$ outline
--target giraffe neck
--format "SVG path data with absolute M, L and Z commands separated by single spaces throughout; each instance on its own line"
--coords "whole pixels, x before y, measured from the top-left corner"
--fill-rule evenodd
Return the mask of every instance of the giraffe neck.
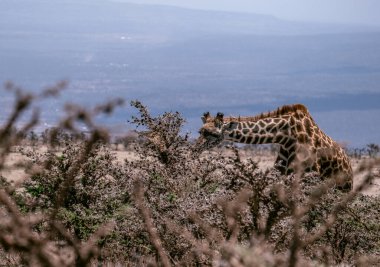
M 281 173 L 286 174 L 290 173 L 292 170 L 290 166 L 296 157 L 296 148 L 299 141 L 298 136 L 294 131 L 297 127 L 297 123 L 293 116 L 286 116 L 270 118 L 272 117 L 258 119 L 251 121 L 242 121 L 236 120 L 234 121 L 227 117 L 224 126 L 224 139 L 230 141 L 247 144 L 279 144 L 280 146 L 278 156 L 275 163 L 276 167 Z
M 243 121 L 235 120 L 235 121 L 230 118 L 226 118 L 225 122 L 223 127 L 224 139 L 230 141 L 247 144 L 265 144 L 276 143 L 284 145 L 292 139 L 294 139 L 290 134 L 290 125 L 289 118 L 286 117 L 282 118 L 265 118 L 254 121 Z

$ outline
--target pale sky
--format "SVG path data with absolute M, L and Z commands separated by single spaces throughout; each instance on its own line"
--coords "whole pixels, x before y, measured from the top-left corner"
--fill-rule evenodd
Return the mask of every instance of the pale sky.
M 292 20 L 313 21 L 318 22 L 373 25 L 380 26 L 380 0 L 259 0 L 170 0 L 115 0 L 120 1 L 138 3 L 163 4 L 200 9 L 209 9 L 235 11 L 256 13 L 273 15 L 277 17 Z

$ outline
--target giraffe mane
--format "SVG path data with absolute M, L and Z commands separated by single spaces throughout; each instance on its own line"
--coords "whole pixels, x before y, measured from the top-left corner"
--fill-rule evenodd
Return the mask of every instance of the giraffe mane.
M 242 116 L 236 117 L 228 117 L 224 118 L 224 122 L 233 122 L 237 121 L 240 122 L 251 121 L 255 121 L 266 118 L 275 117 L 292 113 L 299 111 L 303 113 L 308 114 L 308 110 L 307 109 L 304 105 L 300 104 L 295 104 L 291 105 L 285 105 L 276 109 L 276 110 L 260 114 L 255 116 L 250 116 L 240 117 Z

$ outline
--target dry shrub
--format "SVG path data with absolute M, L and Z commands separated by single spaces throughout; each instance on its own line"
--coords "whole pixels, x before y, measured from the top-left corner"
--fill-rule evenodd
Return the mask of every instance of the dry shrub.
M 97 242 L 112 229 L 113 222 L 101 216 L 91 227 L 91 233 L 75 231 L 77 225 L 64 216 L 68 212 L 75 212 L 75 201 L 80 206 L 88 205 L 90 207 L 96 206 L 95 202 L 102 202 L 96 196 L 92 197 L 83 188 L 84 181 L 91 182 L 98 177 L 92 177 L 96 170 L 87 177 L 82 171 L 85 163 L 91 164 L 90 160 L 99 142 L 108 140 L 107 132 L 93 124 L 92 117 L 100 113 L 108 113 L 111 107 L 119 105 L 121 101 L 114 101 L 97 107 L 92 110 L 86 110 L 79 107 L 71 106 L 67 108 L 67 115 L 60 124 L 59 129 L 75 133 L 79 132 L 76 127 L 77 122 L 87 125 L 91 130 L 91 135 L 82 145 L 79 151 L 70 151 L 60 156 L 50 152 L 44 155 L 38 155 L 32 151 L 28 153 L 32 161 L 23 167 L 31 173 L 31 179 L 22 185 L 2 182 L 0 193 L 1 212 L 0 229 L 0 243 L 2 247 L 3 260 L 2 264 L 7 264 L 35 266 L 88 266 L 93 258 L 99 255 L 100 247 Z M 38 122 L 38 113 L 35 109 L 27 123 L 15 133 L 10 130 L 15 128 L 22 115 L 27 113 L 33 101 L 56 95 L 65 87 L 65 83 L 60 83 L 53 87 L 45 90 L 39 95 L 25 93 L 13 84 L 9 83 L 5 87 L 16 95 L 14 108 L 4 126 L 0 127 L 0 170 L 5 169 L 5 161 L 11 150 Z M 77 177 L 81 175 L 82 180 L 78 184 Z M 66 217 L 72 218 L 78 214 L 70 214 Z M 73 158 L 65 158 L 65 156 L 73 156 Z M 98 191 L 93 189 L 93 193 Z M 86 199 L 86 203 L 81 202 Z M 75 196 L 70 194 L 74 192 Z
M 379 197 L 369 197 L 360 193 L 373 180 L 372 166 L 379 163 L 378 158 L 360 167 L 358 171 L 368 173 L 363 183 L 356 186 L 355 191 L 345 194 L 335 190 L 331 181 L 321 181 L 317 174 L 281 176 L 275 169 L 260 171 L 254 159 L 242 159 L 242 149 L 233 146 L 219 148 L 212 151 L 203 151 L 180 131 L 185 121 L 179 113 L 168 112 L 156 117 L 152 116 L 144 105 L 137 101 L 130 103 L 140 112 L 130 121 L 143 129 L 133 141 L 131 145 L 136 157 L 119 164 L 109 147 L 107 131 L 93 123 L 93 117 L 100 113 L 108 113 L 122 103 L 119 99 L 90 110 L 71 105 L 67 107 L 67 114 L 56 129 L 45 136 L 51 144 L 49 151 L 43 153 L 25 148 L 21 152 L 29 158 L 28 166 L 30 177 L 22 185 L 9 184 L 5 179 L 1 180 L 0 202 L 2 216 L 0 220 L 0 243 L 2 247 L 3 264 L 9 265 L 64 266 L 87 266 L 93 264 L 121 264 L 133 266 L 313 266 L 342 264 L 364 266 L 379 264 L 380 247 L 379 226 L 380 210 Z M 29 123 L 16 134 L 12 130 L 18 117 L 34 98 L 18 93 L 19 97 L 15 111 L 0 132 L 1 155 L 0 170 L 4 167 L 5 160 L 10 150 L 37 121 L 34 115 Z M 56 140 L 62 133 L 79 134 L 77 123 L 86 125 L 90 130 L 87 138 Z M 60 150 L 52 149 L 58 144 Z
M 360 195 L 360 191 L 372 181 L 373 175 L 369 173 L 367 179 L 352 193 L 344 194 L 334 189 L 332 181 L 322 182 L 316 173 L 302 175 L 282 176 L 272 168 L 262 173 L 252 159 L 242 160 L 240 156 L 240 149 L 232 147 L 225 151 L 199 153 L 198 149 L 187 142 L 187 136 L 178 136 L 182 122 L 178 113 L 166 113 L 160 117 L 152 118 L 146 108 L 138 102 L 141 117 L 133 120 L 139 125 L 145 126 L 147 131 L 141 132 L 141 138 L 146 141 L 136 145 L 136 154 L 141 156 L 139 160 L 126 163 L 126 167 L 144 189 L 137 202 L 144 204 L 153 223 L 144 226 L 148 233 L 153 230 L 158 232 L 151 243 L 165 266 L 168 257 L 173 265 L 192 265 L 196 264 L 234 266 L 237 258 L 243 266 L 258 266 L 254 256 L 256 251 L 264 251 L 272 257 L 268 262 L 263 259 L 263 265 L 303 265 L 351 263 L 358 262 L 363 255 L 377 258 L 379 251 L 378 217 L 379 198 Z M 253 238 L 262 242 L 252 242 Z M 372 209 L 376 212 L 368 213 Z

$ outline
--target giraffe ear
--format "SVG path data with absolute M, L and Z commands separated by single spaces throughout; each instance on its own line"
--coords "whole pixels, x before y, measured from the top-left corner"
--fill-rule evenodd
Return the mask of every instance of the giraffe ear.
M 216 116 L 216 119 L 221 120 L 223 120 L 224 114 L 220 112 L 218 112 Z
M 203 123 L 206 123 L 207 119 L 210 117 L 210 113 L 209 112 L 205 112 L 201 118 Z
M 218 112 L 215 118 L 215 124 L 217 127 L 221 127 L 223 123 L 223 118 L 224 114 L 220 112 Z

